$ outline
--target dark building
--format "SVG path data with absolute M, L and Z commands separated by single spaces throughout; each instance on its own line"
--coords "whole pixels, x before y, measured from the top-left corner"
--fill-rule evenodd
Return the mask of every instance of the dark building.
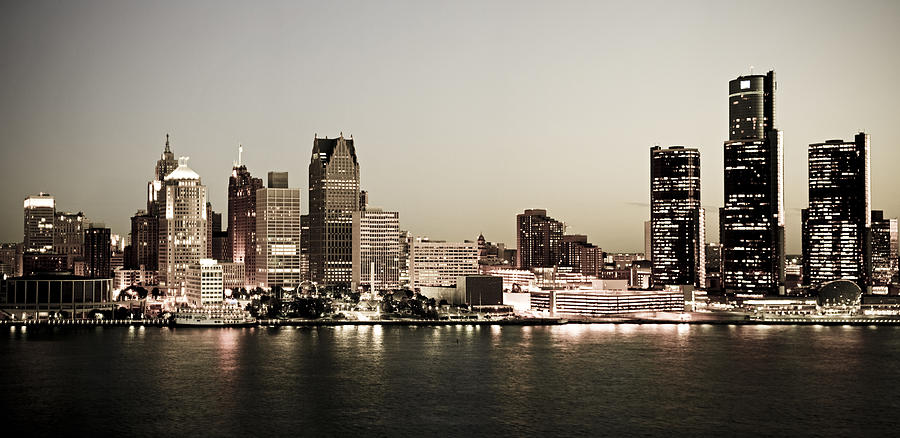
M 724 142 L 724 206 L 720 211 L 720 241 L 722 245 L 723 286 L 727 291 L 753 295 L 779 295 L 784 293 L 784 225 L 782 139 L 781 134 L 775 127 L 775 96 L 776 84 L 774 71 L 763 75 L 741 76 L 729 82 L 729 141 Z
M 131 243 L 130 248 L 131 254 L 127 259 L 126 269 L 139 269 L 142 265 L 147 270 L 156 271 L 158 264 L 158 257 L 159 221 L 157 217 L 149 214 L 145 211 L 139 210 L 135 215 L 131 217 Z
M 74 265 L 74 261 L 82 257 L 83 241 L 85 218 L 82 212 L 75 213 L 61 212 L 56 212 L 56 216 L 54 226 L 54 253 L 66 255 L 67 259 L 67 269 L 72 269 Z
M 526 209 L 523 214 L 518 214 L 516 226 L 517 232 L 517 268 L 522 269 L 529 269 L 539 267 L 551 267 L 559 265 L 562 239 L 564 231 L 564 224 L 548 216 L 545 209 Z
M 93 278 L 112 278 L 112 273 L 110 265 L 111 255 L 111 230 L 100 224 L 93 224 L 85 231 L 84 238 L 84 244 L 85 276 Z
M 368 192 L 363 190 L 360 191 L 359 202 L 359 209 L 362 211 L 366 210 L 366 208 L 368 204 Z
M 268 181 L 268 188 L 289 188 L 289 177 L 288 172 L 281 172 L 271 171 L 267 173 Z
M 871 264 L 869 156 L 869 135 L 859 132 L 853 142 L 834 140 L 809 145 L 809 207 L 803 211 L 803 270 L 804 284 L 815 286 L 837 280 L 849 280 L 857 283 L 862 290 L 867 290 L 871 275 Z
M 226 254 L 226 249 L 228 241 L 228 235 L 227 231 L 214 231 L 212 237 L 212 258 L 219 261 L 227 261 Z
M 345 139 L 342 135 L 335 139 L 326 139 L 315 138 L 309 169 L 309 238 L 308 242 L 309 270 L 311 280 L 327 287 L 349 288 L 352 278 L 352 213 L 359 210 L 360 192 L 360 168 L 355 150 L 353 139 Z
M 22 274 L 27 276 L 48 273 L 61 273 L 67 271 L 67 259 L 66 255 L 49 253 L 30 253 L 26 252 L 22 254 Z
M 586 275 L 599 277 L 603 266 L 603 254 L 601 249 L 594 244 L 588 243 L 586 235 L 564 235 L 561 242 L 560 261 L 559 266 L 572 267 L 574 271 Z
M 460 295 L 465 297 L 465 302 L 472 306 L 490 306 L 503 304 L 503 278 L 499 276 L 481 275 L 471 275 L 457 277 L 456 287 L 457 291 Z
M 674 146 L 664 149 L 654 145 L 651 149 L 651 177 L 650 186 L 652 285 L 659 288 L 668 285 L 693 285 L 698 288 L 705 287 L 705 219 L 700 198 L 700 155 L 697 149 Z
M 879 210 L 872 210 L 871 215 L 871 236 L 872 285 L 881 287 L 889 285 L 897 281 L 896 277 L 898 269 L 898 222 L 896 218 L 885 218 L 883 212 Z
M 228 241 L 226 245 L 224 259 L 244 264 L 247 283 L 252 283 L 255 277 L 256 269 L 256 191 L 264 187 L 262 179 L 252 177 L 246 166 L 241 163 L 242 148 L 241 146 L 238 160 L 233 167 L 228 186 Z
M 12 277 L 19 275 L 19 266 L 18 253 L 20 249 L 20 244 L 14 243 L 0 243 L 0 279 L 4 276 Z
M 717 243 L 707 243 L 705 252 L 706 262 L 706 290 L 719 291 L 721 288 L 721 245 Z

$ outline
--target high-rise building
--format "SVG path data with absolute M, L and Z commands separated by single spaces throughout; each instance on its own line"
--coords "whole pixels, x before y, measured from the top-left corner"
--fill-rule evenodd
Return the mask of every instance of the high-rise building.
M 154 173 L 154 179 L 148 183 L 148 194 L 147 213 L 161 218 L 164 217 L 166 204 L 165 193 L 165 177 L 174 170 L 178 166 L 178 162 L 175 157 L 170 148 L 169 136 L 167 133 L 164 152 L 161 155 L 160 159 L 157 161 Z
M 724 206 L 720 211 L 720 240 L 722 248 L 723 285 L 726 290 L 746 295 L 776 295 L 784 293 L 784 261 L 783 149 L 781 133 L 775 127 L 775 96 L 776 84 L 774 71 L 763 75 L 741 76 L 729 82 L 729 140 L 724 143 Z
M 130 247 L 132 254 L 128 259 L 130 263 L 126 265 L 126 269 L 132 270 L 136 270 L 143 266 L 146 271 L 157 271 L 158 265 L 159 227 L 160 222 L 158 217 L 149 214 L 143 210 L 138 210 L 135 215 L 131 217 L 131 243 Z
M 348 288 L 352 279 L 352 213 L 359 210 L 360 190 L 360 169 L 355 150 L 353 139 L 345 139 L 342 135 L 335 139 L 326 139 L 315 138 L 309 169 L 309 266 L 311 279 L 322 286 Z
M 111 245 L 111 230 L 102 224 L 93 223 L 84 231 L 83 250 L 85 265 L 85 275 L 94 278 L 112 278 L 111 259 L 112 250 Z
M 257 207 L 256 197 L 257 191 L 263 187 L 262 179 L 252 177 L 246 166 L 242 162 L 242 146 L 240 146 L 238 161 L 234 163 L 228 186 L 228 241 L 225 258 L 237 263 L 244 263 L 248 284 L 253 284 L 256 271 L 256 252 L 257 244 L 256 227 Z
M 415 288 L 426 286 L 455 286 L 459 277 L 478 274 L 478 250 L 476 242 L 456 242 L 430 241 L 426 239 L 416 238 L 412 242 L 410 249 L 410 287 Z
M 879 210 L 872 210 L 871 216 L 872 241 L 871 245 L 872 263 L 872 284 L 876 287 L 884 287 L 896 282 L 898 271 L 898 218 L 885 218 L 883 212 Z
M 413 239 L 411 233 L 407 230 L 400 230 L 400 262 L 399 264 L 400 268 L 399 277 L 400 287 L 404 288 L 408 288 L 410 284 L 410 252 Z
M 566 235 L 562 236 L 561 249 L 560 266 L 573 267 L 574 271 L 586 275 L 599 277 L 603 264 L 602 250 L 595 245 L 588 243 L 586 235 Z
M 257 270 L 255 277 L 256 286 L 267 288 L 281 287 L 286 290 L 296 289 L 303 280 L 301 276 L 301 193 L 299 188 L 276 187 L 260 188 L 256 194 L 256 237 L 258 248 L 255 265 Z M 287 185 L 285 180 L 283 185 Z
M 564 231 L 564 224 L 548 216 L 545 209 L 526 209 L 523 214 L 517 214 L 517 267 L 525 270 L 538 267 L 552 267 L 559 264 L 562 238 Z
M 644 224 L 644 256 L 643 254 L 645 260 L 651 260 L 652 254 L 652 244 L 651 246 L 652 238 L 652 234 L 651 221 L 645 221 Z
M 162 287 L 177 295 L 182 295 L 188 268 L 206 257 L 207 249 L 207 189 L 201 182 L 200 176 L 187 165 L 187 158 L 180 158 L 178 167 L 165 177 L 165 197 L 166 203 L 164 219 L 160 222 L 159 269 L 159 280 Z
M 20 268 L 19 256 L 20 244 L 16 243 L 0 243 L 0 279 L 2 279 L 4 275 L 10 277 L 19 276 Z
M 870 196 L 869 135 L 860 132 L 852 142 L 833 140 L 809 145 L 809 207 L 803 211 L 803 267 L 804 284 L 816 286 L 834 280 L 850 280 L 855 282 L 865 291 L 869 285 L 871 274 L 871 225 Z
M 391 290 L 400 288 L 400 265 L 401 251 L 399 221 L 399 213 L 383 211 L 376 208 L 368 208 L 364 211 L 353 212 L 353 260 L 352 285 L 353 289 L 364 288 L 375 291 Z
M 85 218 L 83 213 L 57 212 L 54 227 L 54 253 L 65 255 L 67 259 L 67 269 L 73 269 L 75 259 L 82 257 L 82 252 L 84 241 L 84 234 Z
M 655 145 L 651 150 L 651 177 L 650 188 L 651 236 L 652 286 L 659 287 L 681 285 L 692 285 L 705 288 L 705 219 L 700 197 L 700 155 L 698 149 L 673 146 L 665 149 Z
M 49 254 L 54 253 L 54 239 L 55 235 L 54 231 L 55 219 L 55 199 L 50 195 L 43 192 L 38 195 L 30 196 L 24 200 L 24 249 L 26 253 L 45 253 Z

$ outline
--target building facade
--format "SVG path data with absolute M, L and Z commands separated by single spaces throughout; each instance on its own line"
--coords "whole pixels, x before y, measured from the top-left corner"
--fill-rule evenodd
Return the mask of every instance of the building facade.
M 720 241 L 722 245 L 723 287 L 728 291 L 746 295 L 779 295 L 784 293 L 784 223 L 782 134 L 775 127 L 775 97 L 776 83 L 774 71 L 763 75 L 741 76 L 729 82 L 729 140 L 724 143 L 724 207 L 720 209 Z
M 369 208 L 364 211 L 353 212 L 353 260 L 352 285 L 353 289 L 363 288 L 377 291 L 400 289 L 400 272 L 401 250 L 399 219 L 399 212 L 389 212 L 374 208 Z
M 103 224 L 91 224 L 84 234 L 83 251 L 86 271 L 85 275 L 92 278 L 112 278 L 111 259 L 112 252 L 111 243 L 111 229 L 103 227 Z
M 455 286 L 458 277 L 479 274 L 477 242 L 456 242 L 430 241 L 426 239 L 417 238 L 412 241 L 410 249 L 410 285 L 414 288 L 436 286 Z
M 50 195 L 43 192 L 38 195 L 30 196 L 24 200 L 24 249 L 26 253 L 43 253 L 54 254 L 55 220 L 55 199 Z
M 256 198 L 256 228 L 257 251 L 255 285 L 264 288 L 279 287 L 288 290 L 296 289 L 303 280 L 301 273 L 301 194 L 299 188 L 270 187 L 257 190 Z
M 603 266 L 603 254 L 601 249 L 595 245 L 588 243 L 586 235 L 564 235 L 561 242 L 560 261 L 560 266 L 569 267 L 573 268 L 575 272 L 592 276 L 599 277 Z
M 130 246 L 132 254 L 129 258 L 129 263 L 125 269 L 139 269 L 141 265 L 147 270 L 156 271 L 158 266 L 159 227 L 160 221 L 158 217 L 149 214 L 143 210 L 139 210 L 135 215 L 131 217 L 131 244 Z
M 871 274 L 871 236 L 869 137 L 866 133 L 858 133 L 852 142 L 834 140 L 809 145 L 809 207 L 803 211 L 803 261 L 804 284 L 816 286 L 836 280 L 849 280 L 855 282 L 864 292 L 869 285 Z
M 187 302 L 196 307 L 200 307 L 221 305 L 224 299 L 224 285 L 223 268 L 215 260 L 203 258 L 196 263 L 190 265 L 186 273 L 186 279 L 185 294 Z
M 883 212 L 879 210 L 872 210 L 871 215 L 871 231 L 872 235 L 871 248 L 872 272 L 872 287 L 880 287 L 883 293 L 885 286 L 897 283 L 898 265 L 898 218 L 885 218 Z
M 228 242 L 225 247 L 225 259 L 238 263 L 243 263 L 249 276 L 247 280 L 248 284 L 253 284 L 256 270 L 256 249 L 257 243 L 256 228 L 257 206 L 256 197 L 257 191 L 263 187 L 262 179 L 252 177 L 246 166 L 241 163 L 242 146 L 238 160 L 233 167 L 228 186 Z
M 651 236 L 652 286 L 659 288 L 669 285 L 693 285 L 697 287 L 705 287 L 705 218 L 700 199 L 700 155 L 698 149 L 675 146 L 667 148 L 653 146 L 650 153 L 651 162 L 650 181 Z
M 83 213 L 56 212 L 54 228 L 54 253 L 65 255 L 67 259 L 67 268 L 72 269 L 75 260 L 83 256 L 84 233 L 85 227 L 85 218 Z
M 540 209 L 526 209 L 523 214 L 518 214 L 516 223 L 517 235 L 517 269 L 529 269 L 537 267 L 552 267 L 559 264 L 562 239 L 564 232 L 564 224 L 548 216 L 546 210 Z
M 309 268 L 311 280 L 327 287 L 349 288 L 352 280 L 352 213 L 359 210 L 360 190 L 360 169 L 355 150 L 353 139 L 345 139 L 342 135 L 335 139 L 323 139 L 315 138 L 309 169 Z
M 160 223 L 159 263 L 158 261 L 160 286 L 180 296 L 185 285 L 187 271 L 191 265 L 199 263 L 200 259 L 207 258 L 207 189 L 201 182 L 200 176 L 187 165 L 187 158 L 181 158 L 177 168 L 165 177 L 165 195 L 166 203 L 164 219 Z

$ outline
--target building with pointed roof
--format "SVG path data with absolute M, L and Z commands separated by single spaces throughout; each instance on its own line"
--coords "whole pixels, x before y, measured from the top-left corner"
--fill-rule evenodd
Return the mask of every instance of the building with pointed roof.
M 159 257 L 159 274 L 160 286 L 177 295 L 183 295 L 187 271 L 191 265 L 199 263 L 200 259 L 207 258 L 207 228 L 208 224 L 207 211 L 207 188 L 201 184 L 200 176 L 187 165 L 188 158 L 182 156 L 178 163 L 178 167 L 165 176 L 165 214 L 160 222 Z

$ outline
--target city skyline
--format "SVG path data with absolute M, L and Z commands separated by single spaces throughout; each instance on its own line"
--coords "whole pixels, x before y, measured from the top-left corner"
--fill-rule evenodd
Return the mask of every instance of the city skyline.
M 89 220 L 106 223 L 116 234 L 128 234 L 130 217 L 137 211 L 168 131 L 175 156 L 192 156 L 191 165 L 202 177 L 215 211 L 227 211 L 227 184 L 239 142 L 245 145 L 244 161 L 253 176 L 276 170 L 297 175 L 295 186 L 305 192 L 310 137 L 356 136 L 363 189 L 370 193 L 371 205 L 402 212 L 401 228 L 447 241 L 474 240 L 480 232 L 492 241 L 515 245 L 514 215 L 530 208 L 546 209 L 569 225 L 566 234 L 584 234 L 607 251 L 641 251 L 644 220 L 649 219 L 646 149 L 655 144 L 697 147 L 703 157 L 702 188 L 709 241 L 718 241 L 718 209 L 722 204 L 722 142 L 727 140 L 727 81 L 741 75 L 774 69 L 778 74 L 778 128 L 784 131 L 787 253 L 800 254 L 800 210 L 807 205 L 807 145 L 866 131 L 872 135 L 872 206 L 891 218 L 900 214 L 900 201 L 891 195 L 896 181 L 891 171 L 900 134 L 892 123 L 890 103 L 900 97 L 889 76 L 899 62 L 889 54 L 899 31 L 888 23 L 899 15 L 896 4 L 869 3 L 846 14 L 834 3 L 811 9 L 805 15 L 777 13 L 804 8 L 801 4 L 771 7 L 762 12 L 709 4 L 693 17 L 689 7 L 672 11 L 689 25 L 660 23 L 663 14 L 643 17 L 626 7 L 593 6 L 577 15 L 563 7 L 475 8 L 470 5 L 443 6 L 437 30 L 417 24 L 405 34 L 392 27 L 396 20 L 438 16 L 426 6 L 367 11 L 365 6 L 345 12 L 341 6 L 299 7 L 304 14 L 285 14 L 312 26 L 298 33 L 290 31 L 291 19 L 275 17 L 276 7 L 243 17 L 240 8 L 213 12 L 206 20 L 211 34 L 200 38 L 190 32 L 201 8 L 114 4 L 102 9 L 3 5 L 6 40 L 3 121 L 5 151 L 17 150 L 17 159 L 4 160 L 0 241 L 11 242 L 21 239 L 20 201 L 44 190 L 55 197 L 59 211 L 83 211 Z M 742 16 L 749 21 L 764 15 L 776 18 L 755 49 L 727 53 L 697 36 L 727 31 L 727 19 Z M 312 38 L 329 16 L 368 29 L 378 43 L 390 38 L 397 53 L 369 53 L 358 37 Z M 579 156 L 576 173 L 547 165 L 548 155 Z M 866 71 L 835 71 L 834 60 L 867 59 Z M 597 19 L 620 18 L 606 27 L 586 30 L 564 21 Z M 331 60 L 335 74 L 309 73 L 308 63 Z M 841 38 L 813 30 L 838 22 L 849 30 Z M 486 24 L 503 16 L 515 40 Z M 32 39 L 24 26 L 40 30 L 55 23 L 60 30 Z M 556 185 L 530 174 L 567 175 Z M 695 110 L 676 110 L 659 102 L 677 102 Z M 424 42 L 406 42 L 403 37 L 424 33 Z M 405 63 L 394 67 L 388 61 L 402 53 Z M 632 44 L 612 43 L 616 31 Z M 548 57 L 559 47 L 574 49 L 553 58 Z M 677 29 L 693 25 L 703 29 L 690 34 Z M 226 60 L 241 59 L 231 74 Z M 354 57 L 343 58 L 341 48 L 352 49 Z M 650 37 L 638 38 L 639 29 L 650 29 Z M 655 42 L 661 35 L 672 36 L 664 45 Z M 289 44 L 299 44 L 303 50 L 285 50 Z M 274 31 L 259 27 L 275 21 Z M 532 33 L 527 25 L 544 24 Z

